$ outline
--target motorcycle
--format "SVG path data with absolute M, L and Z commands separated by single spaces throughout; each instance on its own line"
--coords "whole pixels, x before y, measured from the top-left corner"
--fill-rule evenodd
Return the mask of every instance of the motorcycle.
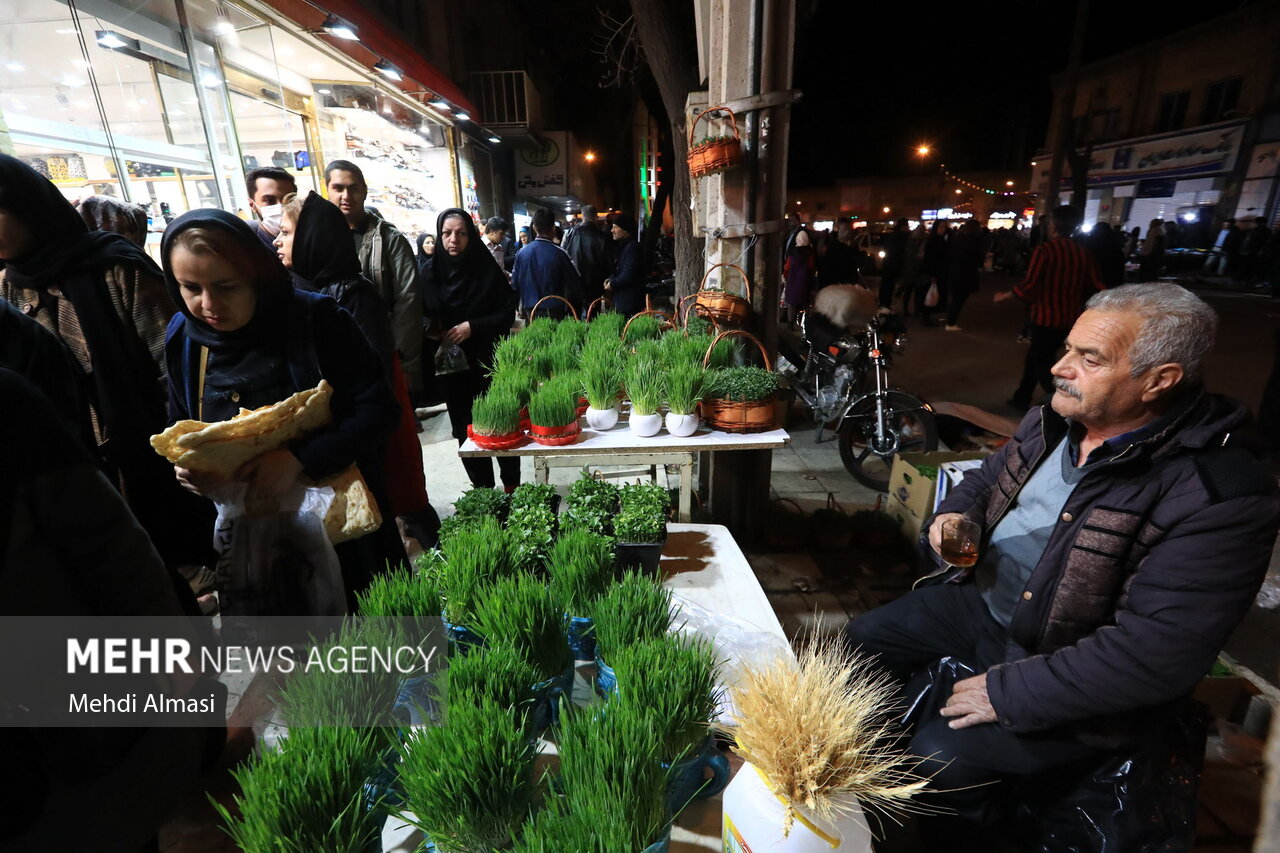
M 818 427 L 816 441 L 821 443 L 825 430 L 835 430 L 843 465 L 859 482 L 871 488 L 887 493 L 893 457 L 896 453 L 937 450 L 938 436 L 935 416 L 929 405 L 908 392 L 888 387 L 888 373 L 894 355 L 904 354 L 907 342 L 903 321 L 893 314 L 878 315 L 861 331 L 852 333 L 815 311 L 802 313 L 799 323 L 808 352 L 800 368 L 780 356 L 777 371 L 788 378 L 797 396 L 808 405 Z

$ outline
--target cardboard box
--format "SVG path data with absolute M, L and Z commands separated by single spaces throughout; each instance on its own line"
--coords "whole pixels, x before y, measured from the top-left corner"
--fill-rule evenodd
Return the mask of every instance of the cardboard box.
M 913 545 L 920 536 L 924 518 L 917 515 L 905 504 L 891 493 L 884 510 L 887 514 L 897 522 L 903 533 Z
M 943 463 L 983 459 L 989 454 L 981 452 L 914 452 L 895 455 L 889 480 L 890 512 L 896 500 L 904 509 L 921 522 L 934 512 L 938 476 L 936 471 Z M 935 469 L 934 473 L 921 472 L 922 466 Z

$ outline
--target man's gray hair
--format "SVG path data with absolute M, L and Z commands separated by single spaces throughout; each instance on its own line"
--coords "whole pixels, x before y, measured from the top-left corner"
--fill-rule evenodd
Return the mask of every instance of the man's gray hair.
M 1203 360 L 1214 344 L 1218 317 L 1213 309 L 1199 297 L 1182 287 L 1172 284 L 1143 283 L 1127 285 L 1099 292 L 1088 300 L 1086 309 L 1107 312 L 1129 312 L 1137 314 L 1143 319 L 1136 339 L 1130 348 L 1131 376 L 1136 377 L 1161 364 L 1174 363 L 1181 365 L 1184 371 L 1184 382 L 1200 381 Z

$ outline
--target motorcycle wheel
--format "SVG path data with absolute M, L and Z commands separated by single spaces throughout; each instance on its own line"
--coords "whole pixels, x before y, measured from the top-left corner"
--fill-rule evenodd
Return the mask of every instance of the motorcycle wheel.
M 866 398 L 855 404 L 846 417 L 839 431 L 839 446 L 842 463 L 855 479 L 870 488 L 883 492 L 888 490 L 893 457 L 894 453 L 935 451 L 938 445 L 938 434 L 934 414 L 918 398 L 901 391 L 891 390 L 886 394 L 887 422 L 899 439 L 883 452 L 878 452 L 873 443 L 876 419 L 875 402 L 874 398 Z

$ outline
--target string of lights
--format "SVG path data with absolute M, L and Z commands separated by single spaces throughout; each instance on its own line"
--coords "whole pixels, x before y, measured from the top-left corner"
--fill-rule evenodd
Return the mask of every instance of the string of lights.
M 1033 193 L 1020 193 L 1012 189 L 1014 181 L 1007 181 L 1005 187 L 1001 189 L 993 189 L 976 184 L 961 177 L 949 171 L 944 164 L 939 164 L 939 168 L 945 177 L 957 183 L 976 191 L 991 195 L 1009 196 L 1020 195 L 1037 195 Z

